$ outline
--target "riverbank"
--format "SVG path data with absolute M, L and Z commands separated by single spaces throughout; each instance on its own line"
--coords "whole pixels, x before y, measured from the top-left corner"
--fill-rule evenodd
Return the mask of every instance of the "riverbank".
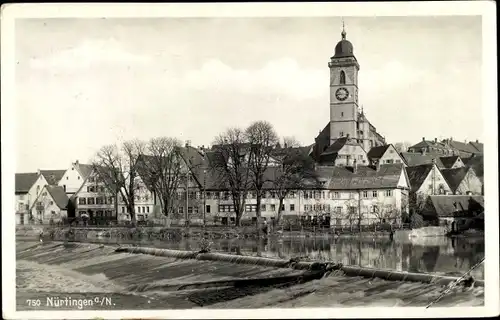
M 267 234 L 263 232 L 258 233 L 255 227 L 235 227 L 231 228 L 223 227 L 168 227 L 139 227 L 135 228 L 123 227 L 96 228 L 90 227 L 80 227 L 76 228 L 48 226 L 24 226 L 16 227 L 16 236 L 29 237 L 38 237 L 42 232 L 44 238 L 49 240 L 88 239 L 95 239 L 110 238 L 140 240 L 140 239 L 161 240 L 177 240 L 188 238 L 197 240 L 206 239 L 216 240 L 221 239 L 239 239 L 292 238 L 351 238 L 355 237 L 374 238 L 391 238 L 391 232 L 387 231 L 351 232 L 347 230 L 335 233 L 331 230 L 324 230 L 310 231 L 306 230 L 300 231 L 286 231 L 278 230 Z
M 164 255 L 124 252 L 138 249 L 116 250 L 119 246 L 78 243 L 48 242 L 42 244 L 35 242 L 16 242 L 16 277 L 18 310 L 29 310 L 24 299 L 28 297 L 45 301 L 47 296 L 61 296 L 94 297 L 105 293 L 111 303 L 86 309 L 154 309 L 163 306 L 162 309 L 211 308 L 323 307 L 382 306 L 425 306 L 440 294 L 445 286 L 434 282 L 429 283 L 386 280 L 365 275 L 347 274 L 339 270 L 328 273 L 311 265 L 307 268 L 297 268 L 292 265 L 273 265 L 261 259 L 257 262 L 247 258 L 227 255 L 202 255 L 198 258 L 181 259 L 168 256 L 172 253 L 164 250 Z M 479 306 L 484 304 L 484 288 L 479 286 L 471 288 L 458 287 L 436 304 L 436 306 Z M 42 305 L 42 309 L 51 310 L 50 306 Z

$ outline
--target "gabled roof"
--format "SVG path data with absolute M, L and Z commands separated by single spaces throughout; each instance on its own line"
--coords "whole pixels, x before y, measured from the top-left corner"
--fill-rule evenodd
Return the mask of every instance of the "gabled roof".
M 460 157 L 458 156 L 447 156 L 445 157 L 441 157 L 439 158 L 441 162 L 442 163 L 444 168 L 448 169 L 452 168 L 452 167 Z
M 322 156 L 328 154 L 337 153 L 346 145 L 350 145 L 361 146 L 354 140 L 346 137 L 342 137 L 335 140 L 322 154 Z
M 482 178 L 484 175 L 484 156 L 482 155 L 474 155 L 474 156 L 467 158 L 463 158 L 462 160 L 466 166 L 473 168 L 474 171 L 478 177 Z
M 446 169 L 441 170 L 441 172 L 443 176 L 447 182 L 453 192 L 455 192 L 465 177 L 470 168 L 466 167 L 460 167 L 462 168 Z
M 429 196 L 426 208 L 426 216 L 430 213 L 435 213 L 439 217 L 444 217 L 477 216 L 484 211 L 484 196 L 458 195 L 433 195 Z
M 49 185 L 57 185 L 64 175 L 66 171 L 67 170 L 40 170 L 40 172 L 44 177 Z
M 89 176 L 90 176 L 93 171 L 93 166 L 88 164 L 75 163 L 72 165 L 74 165 L 76 169 L 82 177 L 83 181 L 84 180 Z
M 433 167 L 433 164 L 423 164 L 423 165 L 407 167 L 406 170 L 409 180 L 412 192 L 413 191 L 417 191 L 422 185 L 425 180 L 428 176 L 430 172 Z
M 382 146 L 372 147 L 368 153 L 368 158 L 371 159 L 380 159 L 385 153 L 390 146 L 391 145 L 384 145 Z
M 61 209 L 66 209 L 68 205 L 69 200 L 63 187 L 51 185 L 46 185 L 45 188 L 48 192 L 54 201 L 55 204 Z
M 432 160 L 435 159 L 436 164 L 439 168 L 443 168 L 444 167 L 443 163 L 442 163 L 439 155 L 433 154 L 424 154 L 413 152 L 403 152 L 399 155 L 401 155 L 403 159 L 409 167 L 422 165 L 427 164 L 432 164 Z
M 15 193 L 28 193 L 31 187 L 36 181 L 38 177 L 38 173 L 34 172 L 35 173 L 16 173 L 15 176 Z

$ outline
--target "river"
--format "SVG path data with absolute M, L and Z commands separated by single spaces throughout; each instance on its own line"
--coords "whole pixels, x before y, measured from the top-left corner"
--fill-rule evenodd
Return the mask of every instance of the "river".
M 315 260 L 340 262 L 347 265 L 355 265 L 400 271 L 434 273 L 444 275 L 459 276 L 463 274 L 484 257 L 484 238 L 460 238 L 432 237 L 416 239 L 404 239 L 392 240 L 384 238 L 363 238 L 353 237 L 336 239 L 328 238 L 293 238 L 257 240 L 228 239 L 212 240 L 211 251 L 255 256 L 283 258 L 287 259 L 300 257 Z M 142 246 L 183 250 L 200 250 L 199 240 L 185 239 L 179 241 L 157 240 L 127 240 L 108 238 L 92 240 L 94 242 L 116 244 L 131 244 Z M 471 272 L 476 279 L 484 279 L 484 269 L 482 265 Z

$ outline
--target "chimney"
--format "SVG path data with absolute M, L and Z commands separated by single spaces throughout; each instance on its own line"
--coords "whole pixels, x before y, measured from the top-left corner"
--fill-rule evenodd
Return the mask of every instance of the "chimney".
M 480 140 L 476 139 L 476 143 L 479 143 L 479 141 Z
M 424 155 L 426 155 L 426 148 L 422 148 L 421 150 L 421 154 Z
M 190 146 L 191 141 L 190 140 L 186 140 L 185 146 L 186 148 Z
M 76 160 L 75 163 L 75 165 L 78 165 L 79 164 L 79 160 Z
M 425 137 L 422 137 L 422 141 L 425 141 Z
M 37 169 L 37 175 L 40 175 L 41 173 L 40 169 Z
M 434 143 L 437 143 L 437 138 L 435 138 L 434 141 Z
M 355 158 L 353 161 L 353 173 L 357 173 L 357 161 Z
M 350 134 L 348 133 L 346 136 L 347 140 L 348 139 L 350 138 Z
M 380 160 L 378 161 L 376 161 L 375 165 L 375 169 L 377 172 L 380 171 Z

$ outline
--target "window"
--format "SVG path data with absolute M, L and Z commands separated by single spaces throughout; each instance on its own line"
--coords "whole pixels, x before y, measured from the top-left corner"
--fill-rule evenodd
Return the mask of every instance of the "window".
M 103 197 L 97 197 L 96 200 L 96 204 L 104 204 L 104 200 Z
M 234 212 L 234 205 L 219 205 L 219 212 Z
M 188 207 L 188 214 L 192 214 L 193 212 L 193 207 Z
M 363 155 L 359 155 L 358 158 L 360 160 L 364 159 L 363 158 Z
M 86 198 L 79 198 L 79 205 L 86 205 Z
M 335 212 L 339 215 L 343 214 L 342 213 L 342 207 L 339 206 L 335 208 Z
M 146 207 L 142 207 L 142 212 L 145 213 L 146 209 Z
M 281 206 L 281 211 L 285 211 L 285 206 L 283 203 Z
M 341 112 L 341 117 L 343 117 L 344 116 L 344 112 Z
M 374 205 L 372 208 L 372 212 L 375 213 L 379 212 L 378 207 L 379 206 Z
M 364 199 L 365 198 L 368 198 L 368 191 L 363 191 L 362 195 Z
M 195 214 L 199 213 L 199 207 L 197 206 L 194 207 L 194 212 Z
M 401 160 L 397 159 L 399 160 L 395 160 L 395 163 L 401 163 Z
M 290 211 L 295 211 L 295 205 L 294 204 L 290 204 Z
M 273 212 L 276 211 L 276 205 L 274 204 L 269 205 L 271 206 L 271 210 L 269 210 Z
M 121 207 L 121 212 L 124 213 L 125 213 L 125 207 Z
M 246 204 L 245 207 L 245 211 L 248 212 L 256 212 L 257 206 L 253 204 Z
M 113 204 L 113 197 L 109 197 L 108 199 L 108 203 L 111 204 Z
M 386 190 L 385 193 L 386 198 L 387 197 L 391 197 L 392 195 L 392 190 Z
M 179 214 L 183 214 L 184 212 L 184 207 L 178 207 L 178 212 Z
M 372 192 L 372 196 L 375 198 L 379 197 L 378 196 L 378 194 L 376 190 Z
M 261 204 L 261 211 L 266 211 L 266 204 Z
M 212 195 L 211 192 L 206 192 L 205 195 L 207 199 L 211 199 Z
M 210 205 L 206 205 L 206 213 L 211 213 L 211 206 Z
M 150 208 L 148 207 L 146 207 L 146 212 L 149 213 L 150 212 Z
M 333 195 L 335 199 L 339 199 L 340 197 L 339 192 L 334 192 Z
M 51 200 L 49 204 L 52 205 L 55 203 L 52 201 Z
M 296 198 L 296 194 L 295 191 L 290 191 L 290 198 Z
M 345 73 L 344 71 L 340 71 L 340 76 L 339 83 L 341 84 L 345 84 Z
M 94 205 L 95 203 L 95 199 L 93 197 L 89 197 L 88 199 L 87 197 L 87 204 L 90 205 Z

